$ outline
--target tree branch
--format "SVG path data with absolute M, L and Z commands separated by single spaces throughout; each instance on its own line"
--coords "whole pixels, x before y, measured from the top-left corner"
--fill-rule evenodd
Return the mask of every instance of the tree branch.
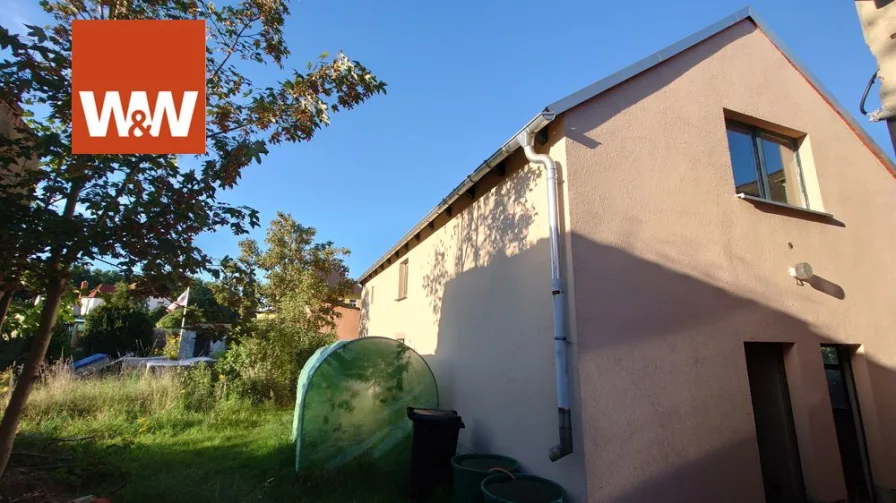
M 216 137 L 227 134 L 231 132 L 239 130 L 251 125 L 248 121 L 237 126 L 223 130 L 218 131 L 214 133 L 207 134 L 207 139 L 215 138 Z
M 257 16 L 247 21 L 237 34 L 227 53 L 227 54 L 209 78 L 208 80 L 210 81 L 215 79 L 226 63 L 235 51 L 236 47 L 244 32 L 249 26 L 260 18 Z
M 97 219 L 96 223 L 92 226 L 95 228 L 99 228 L 104 224 L 114 202 L 119 200 L 123 195 L 128 185 L 132 182 L 141 166 L 141 163 L 135 163 L 130 169 L 117 190 L 112 199 L 110 199 L 107 205 Z

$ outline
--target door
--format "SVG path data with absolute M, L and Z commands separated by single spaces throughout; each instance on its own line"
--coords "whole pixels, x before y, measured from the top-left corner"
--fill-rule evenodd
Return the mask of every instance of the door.
M 872 501 L 872 484 L 866 446 L 850 362 L 850 351 L 844 346 L 825 345 L 821 349 L 831 402 L 843 473 L 850 503 L 866 503 Z
M 766 503 L 789 503 L 806 501 L 803 479 L 783 359 L 783 345 L 775 343 L 751 343 L 745 343 L 746 360 L 764 488 Z

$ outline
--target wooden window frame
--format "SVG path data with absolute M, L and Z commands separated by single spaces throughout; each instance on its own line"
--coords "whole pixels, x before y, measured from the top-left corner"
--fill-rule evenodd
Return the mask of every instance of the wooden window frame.
M 399 263 L 399 274 L 398 295 L 396 300 L 399 301 L 406 299 L 408 294 L 408 275 L 409 263 L 408 259 L 405 259 Z

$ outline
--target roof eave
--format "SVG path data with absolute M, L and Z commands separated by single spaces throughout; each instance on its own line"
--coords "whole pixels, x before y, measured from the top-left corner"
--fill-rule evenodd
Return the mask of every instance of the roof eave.
M 516 139 L 518 135 L 524 132 L 536 134 L 555 118 L 555 114 L 546 109 L 536 115 L 481 164 L 456 187 L 434 208 L 406 234 L 399 240 L 397 244 L 379 259 L 356 280 L 363 285 L 372 273 L 398 251 L 419 232 L 432 222 L 454 202 L 487 173 L 494 168 L 516 149 Z

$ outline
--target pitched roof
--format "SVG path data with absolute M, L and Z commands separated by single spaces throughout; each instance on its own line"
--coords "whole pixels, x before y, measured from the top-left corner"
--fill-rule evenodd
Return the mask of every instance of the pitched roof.
M 493 154 L 470 174 L 392 248 L 359 277 L 358 282 L 364 284 L 369 276 L 467 190 L 471 186 L 518 148 L 515 142 L 518 135 L 524 132 L 537 133 L 557 116 L 654 67 L 689 49 L 728 28 L 744 20 L 752 21 L 792 65 L 841 117 L 866 146 L 892 174 L 896 177 L 896 165 L 874 140 L 864 130 L 849 113 L 766 24 L 751 7 L 746 7 L 693 34 L 571 94 L 548 105 L 507 141 Z
M 116 286 L 111 284 L 100 284 L 91 291 L 86 297 L 93 298 L 102 295 L 107 295 L 112 294 L 116 291 Z

